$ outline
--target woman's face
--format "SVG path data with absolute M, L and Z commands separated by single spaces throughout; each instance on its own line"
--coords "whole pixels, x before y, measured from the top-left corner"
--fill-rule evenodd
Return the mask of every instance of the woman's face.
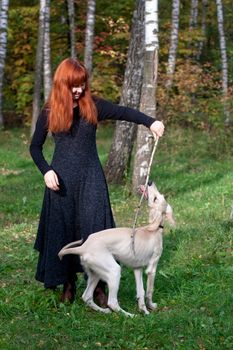
M 84 83 L 79 86 L 72 87 L 72 91 L 73 101 L 77 101 L 85 89 L 85 83 Z

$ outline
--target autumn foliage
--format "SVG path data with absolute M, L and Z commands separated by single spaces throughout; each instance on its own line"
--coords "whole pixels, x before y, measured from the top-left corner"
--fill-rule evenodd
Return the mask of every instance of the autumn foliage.
M 178 123 L 184 126 L 190 126 L 206 130 L 210 130 L 219 126 L 224 127 L 221 84 L 221 59 L 220 55 L 216 13 L 216 7 L 213 2 L 209 3 L 207 15 L 207 35 L 204 39 L 200 29 L 200 17 L 199 19 L 199 27 L 189 32 L 189 2 L 182 2 L 181 9 L 178 52 L 175 73 L 172 87 L 168 91 L 165 87 L 166 79 L 166 72 L 171 24 L 171 2 L 167 0 L 160 2 L 159 9 L 160 26 L 159 31 L 160 44 L 159 59 L 159 74 L 157 94 L 158 117 L 168 123 Z M 38 17 L 39 13 L 38 2 L 33 2 L 29 6 L 28 1 L 14 1 L 10 3 L 8 41 L 4 88 L 4 113 L 6 125 L 22 125 L 31 121 L 35 60 L 38 29 Z M 100 0 L 97 2 L 94 47 L 92 87 L 93 92 L 115 102 L 119 102 L 127 54 L 127 49 L 130 36 L 130 29 L 134 5 L 134 0 L 119 0 L 106 7 L 106 1 Z M 69 56 L 67 9 L 63 0 L 57 0 L 56 4 L 51 1 L 51 39 L 52 67 L 53 73 L 58 65 L 64 58 Z M 78 59 L 83 60 L 86 17 L 86 2 L 75 0 L 76 15 L 75 22 L 77 26 L 76 32 Z M 224 0 L 225 28 L 228 52 L 232 52 L 233 46 L 231 39 L 233 33 L 231 24 L 233 16 L 230 0 Z M 229 60 L 229 102 L 231 115 L 233 111 L 232 98 L 233 63 Z M 197 52 L 203 39 L 203 48 L 200 56 L 197 60 Z

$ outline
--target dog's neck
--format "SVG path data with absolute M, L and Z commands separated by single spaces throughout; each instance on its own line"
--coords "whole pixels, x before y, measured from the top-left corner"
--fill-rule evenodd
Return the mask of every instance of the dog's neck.
M 148 230 L 151 231 L 155 231 L 159 228 L 163 228 L 164 220 L 162 212 L 156 211 L 157 212 L 151 211 L 149 215 L 149 225 L 147 227 Z

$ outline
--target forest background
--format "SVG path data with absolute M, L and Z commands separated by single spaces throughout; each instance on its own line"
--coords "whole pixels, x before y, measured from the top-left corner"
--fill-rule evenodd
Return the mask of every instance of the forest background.
M 190 11 L 190 1 L 181 1 L 179 27 L 179 38 L 177 54 L 176 67 L 171 95 L 167 102 L 165 89 L 166 71 L 170 39 L 171 19 L 171 1 L 159 1 L 159 71 L 157 95 L 157 109 L 165 123 L 179 123 L 184 126 L 193 126 L 203 130 L 224 129 L 224 120 L 222 103 L 221 72 L 222 67 L 217 20 L 216 5 L 215 1 L 207 1 L 206 20 L 206 35 L 204 38 L 201 27 L 202 2 L 199 2 L 199 9 L 198 26 L 189 31 Z M 31 121 L 35 63 L 38 28 L 38 18 L 39 12 L 38 1 L 14 1 L 10 2 L 9 13 L 7 53 L 4 77 L 3 106 L 5 125 L 10 126 L 29 125 Z M 130 30 L 132 15 L 135 5 L 133 0 L 120 0 L 106 5 L 106 1 L 98 0 L 96 4 L 96 16 L 93 61 L 93 73 L 92 86 L 93 92 L 114 102 L 119 102 L 127 54 L 127 49 L 130 37 Z M 52 71 L 54 71 L 59 62 L 70 55 L 69 40 L 69 30 L 67 16 L 66 1 L 51 1 L 51 53 Z M 229 80 L 229 95 L 230 107 L 232 113 L 232 85 L 233 67 L 232 52 L 233 48 L 232 7 L 232 1 L 224 0 L 224 25 L 228 58 Z M 75 0 L 76 43 L 77 55 L 79 59 L 83 60 L 84 52 L 86 17 L 86 2 Z M 204 45 L 200 56 L 197 60 L 197 53 L 201 41 Z
M 166 87 L 167 75 L 166 71 L 170 42 L 172 1 L 164 0 L 159 1 L 159 71 L 156 97 L 158 118 L 163 120 L 166 126 L 165 134 L 159 142 L 151 175 L 174 209 L 176 228 L 165 226 L 164 249 L 157 271 L 154 298 L 159 308 L 147 317 L 139 314 L 136 305 L 134 276 L 130 269 L 123 268 L 119 296 L 120 305 L 125 309 L 136 314 L 135 318 L 129 319 L 119 314 L 105 315 L 92 311 L 82 303 L 81 296 L 87 283 L 78 275 L 77 298 L 71 306 L 59 302 L 60 290 L 53 291 L 45 290 L 34 278 L 37 256 L 33 247 L 44 190 L 43 179 L 30 158 L 29 151 L 30 135 L 39 16 L 39 0 L 11 0 L 9 8 L 7 53 L 4 73 L 3 100 L 4 129 L 0 130 L 0 275 L 0 349 L 75 349 L 164 350 L 176 349 L 220 350 L 233 348 L 233 297 L 232 293 L 233 277 L 232 261 L 233 257 L 232 201 L 233 195 L 232 149 L 233 143 L 232 133 L 233 27 L 233 4 L 231 0 L 223 0 L 224 27 L 228 65 L 228 95 L 223 98 L 222 81 L 222 65 L 216 5 L 219 0 L 198 1 L 198 25 L 190 31 L 190 10 L 192 1 L 182 0 L 180 8 L 179 37 L 176 64 L 172 87 L 168 97 Z M 136 2 L 132 0 L 119 0 L 115 1 L 97 0 L 94 43 L 92 84 L 93 92 L 113 102 L 119 102 L 124 75 L 133 12 Z M 62 0 L 51 0 L 51 60 L 53 72 L 62 59 L 70 56 L 69 35 L 66 3 Z M 131 194 L 130 173 L 124 178 L 123 185 L 109 185 L 112 206 L 117 225 L 131 226 L 139 198 Z M 83 59 L 86 21 L 87 1 L 75 0 L 76 45 L 78 58 Z M 100 158 L 103 165 L 107 161 L 115 124 L 108 122 L 98 128 L 97 141 Z M 46 159 L 51 159 L 53 148 L 52 138 L 48 138 L 44 150 Z M 138 221 L 139 225 L 147 223 L 147 207 L 143 203 Z M 201 18 L 204 2 L 206 6 L 206 30 L 204 36 L 201 27 Z M 229 118 L 226 124 L 224 105 L 228 106 Z M 202 42 L 201 56 L 197 55 Z M 41 107 L 44 102 L 42 90 Z

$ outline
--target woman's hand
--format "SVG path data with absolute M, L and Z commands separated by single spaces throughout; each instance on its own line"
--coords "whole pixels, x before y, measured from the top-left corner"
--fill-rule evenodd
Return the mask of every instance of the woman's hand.
M 45 183 L 48 188 L 52 190 L 57 191 L 59 190 L 59 183 L 57 175 L 53 170 L 49 170 L 49 171 L 45 173 L 44 178 Z
M 155 123 L 154 121 L 150 127 L 150 129 L 154 135 L 154 136 L 161 137 L 163 135 L 164 131 L 164 124 L 160 121 L 156 120 Z

